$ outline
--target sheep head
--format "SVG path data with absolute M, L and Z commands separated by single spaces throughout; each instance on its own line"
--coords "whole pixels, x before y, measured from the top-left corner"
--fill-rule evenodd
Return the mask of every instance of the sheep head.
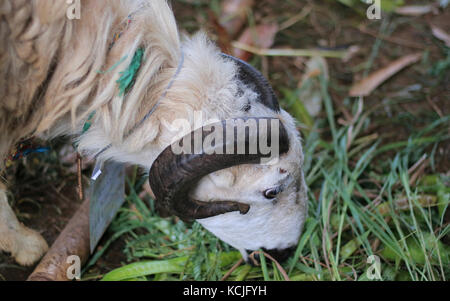
M 162 216 L 176 215 L 185 221 L 196 220 L 218 237 L 241 251 L 246 260 L 249 252 L 262 248 L 278 259 L 284 260 L 295 247 L 300 236 L 307 209 L 306 187 L 302 171 L 303 157 L 299 135 L 292 117 L 280 108 L 274 92 L 262 74 L 246 63 L 231 56 L 223 55 L 227 59 L 232 61 L 239 66 L 239 80 L 247 87 L 254 90 L 258 95 L 258 104 L 270 109 L 274 116 L 235 118 L 206 125 L 194 131 L 165 149 L 154 162 L 150 171 L 149 181 L 155 195 L 157 209 Z M 270 146 L 269 153 L 267 147 L 263 149 L 262 145 Z M 200 140 L 200 148 L 196 145 Z

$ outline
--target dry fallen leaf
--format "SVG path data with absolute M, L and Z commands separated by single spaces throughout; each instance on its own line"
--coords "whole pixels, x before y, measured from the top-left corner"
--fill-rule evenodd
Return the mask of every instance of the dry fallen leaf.
M 446 44 L 447 47 L 450 47 L 450 35 L 448 34 L 443 30 L 437 27 L 432 25 L 431 27 L 432 31 L 432 34 L 438 39 L 442 41 Z
M 254 5 L 254 0 L 228 0 L 226 1 L 222 1 L 220 23 L 226 30 L 230 36 L 234 37 L 239 31 L 245 23 L 247 18 L 247 11 Z
M 263 24 L 254 27 L 248 28 L 245 30 L 238 40 L 238 42 L 249 45 L 259 48 L 265 49 L 269 48 L 273 45 L 276 34 L 278 31 L 278 24 Z M 233 55 L 245 61 L 247 61 L 251 57 L 250 53 L 238 48 L 234 48 Z
M 361 96 L 368 96 L 373 91 L 380 85 L 395 74 L 406 67 L 420 60 L 422 53 L 417 53 L 415 54 L 407 55 L 391 63 L 387 66 L 371 74 L 366 78 L 359 82 L 354 85 L 353 86 L 350 91 L 350 96 L 354 97 Z

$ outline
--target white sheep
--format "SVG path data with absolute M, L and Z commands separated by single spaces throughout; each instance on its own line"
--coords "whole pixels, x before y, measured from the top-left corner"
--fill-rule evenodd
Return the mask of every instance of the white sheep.
M 286 112 L 280 109 L 271 88 L 258 72 L 244 63 L 224 55 L 201 33 L 181 41 L 172 12 L 165 0 L 115 0 L 81 0 L 81 19 L 70 20 L 66 15 L 68 5 L 65 0 L 0 0 L 0 134 L 0 167 L 12 147 L 21 139 L 33 136 L 48 139 L 62 135 L 72 136 L 78 145 L 79 151 L 86 155 L 98 154 L 98 160 L 112 160 L 139 165 L 148 170 L 154 167 L 150 173 L 150 181 L 162 213 L 179 215 L 185 219 L 195 219 L 211 232 L 240 251 L 246 260 L 249 251 L 263 248 L 279 258 L 297 244 L 307 212 L 306 187 L 302 171 L 303 157 L 300 137 L 293 118 Z M 171 177 L 180 177 L 177 167 L 170 169 L 168 159 L 178 157 L 166 149 L 180 133 L 171 131 L 171 125 L 175 120 L 184 119 L 194 126 L 195 112 L 201 112 L 205 120 L 225 120 L 234 118 L 265 117 L 280 120 L 287 147 L 276 164 L 265 165 L 240 157 L 222 165 L 216 162 L 224 159 L 208 157 L 203 166 L 196 166 L 196 181 L 181 178 L 183 185 L 176 187 L 175 192 L 169 189 Z M 19 223 L 8 204 L 5 184 L 0 189 L 0 251 L 9 252 L 21 265 L 30 265 L 37 261 L 48 248 L 44 239 L 36 232 Z M 131 88 L 123 96 L 117 84 L 122 72 L 128 67 L 139 49 L 143 49 L 143 59 Z M 93 116 L 89 130 L 84 133 L 83 128 L 89 116 Z M 163 175 L 164 182 L 155 181 L 156 175 Z M 210 168 L 211 160 L 216 160 L 214 168 Z M 153 110 L 151 117 L 143 117 Z

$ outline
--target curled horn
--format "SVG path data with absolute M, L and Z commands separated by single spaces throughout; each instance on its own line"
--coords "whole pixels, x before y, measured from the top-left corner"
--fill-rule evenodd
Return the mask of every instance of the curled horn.
M 273 120 L 277 121 L 278 131 L 279 153 L 280 155 L 289 151 L 289 142 L 288 135 L 281 121 L 274 118 L 243 118 L 223 121 L 215 124 L 202 127 L 192 132 L 179 141 L 165 149 L 154 162 L 150 171 L 149 179 L 150 185 L 156 197 L 156 208 L 162 216 L 175 215 L 185 221 L 191 221 L 195 219 L 201 219 L 235 211 L 245 214 L 250 210 L 249 205 L 233 201 L 216 201 L 204 202 L 196 200 L 190 197 L 189 192 L 203 177 L 216 171 L 243 164 L 254 164 L 259 163 L 261 159 L 268 156 L 260 150 L 260 138 L 267 138 L 267 145 L 273 147 L 271 139 Z M 196 139 L 202 143 L 201 151 L 194 153 L 187 153 L 175 154 L 173 150 L 174 145 L 180 145 L 186 141 L 193 146 Z M 257 134 L 246 128 L 244 139 L 238 137 L 239 120 L 247 121 L 252 119 L 256 121 Z M 215 141 L 209 150 L 203 148 L 204 139 L 212 132 L 212 128 L 216 130 L 223 130 L 222 141 Z M 260 124 L 262 120 L 266 120 L 266 134 L 260 134 Z M 238 152 L 238 141 L 245 141 L 245 152 L 242 147 Z M 230 130 L 234 132 L 234 140 L 229 138 Z M 252 145 L 257 145 L 257 150 L 251 150 Z M 229 149 L 233 150 L 230 155 Z
M 280 106 L 274 91 L 271 86 L 267 80 L 259 71 L 249 64 L 235 57 L 226 54 L 222 54 L 222 58 L 223 57 L 232 61 L 238 66 L 239 70 L 238 76 L 241 81 L 245 84 L 255 89 L 255 90 L 259 95 L 259 101 L 264 105 L 276 112 L 280 112 Z

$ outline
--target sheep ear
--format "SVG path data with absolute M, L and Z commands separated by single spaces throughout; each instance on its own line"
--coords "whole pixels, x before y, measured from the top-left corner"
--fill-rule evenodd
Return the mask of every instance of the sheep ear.
M 267 79 L 259 71 L 249 64 L 235 57 L 226 54 L 222 54 L 222 58 L 223 57 L 232 61 L 238 66 L 239 70 L 238 76 L 241 81 L 245 84 L 253 88 L 259 95 L 259 101 L 264 105 L 274 111 L 279 113 L 280 109 L 278 100 L 275 93 Z

